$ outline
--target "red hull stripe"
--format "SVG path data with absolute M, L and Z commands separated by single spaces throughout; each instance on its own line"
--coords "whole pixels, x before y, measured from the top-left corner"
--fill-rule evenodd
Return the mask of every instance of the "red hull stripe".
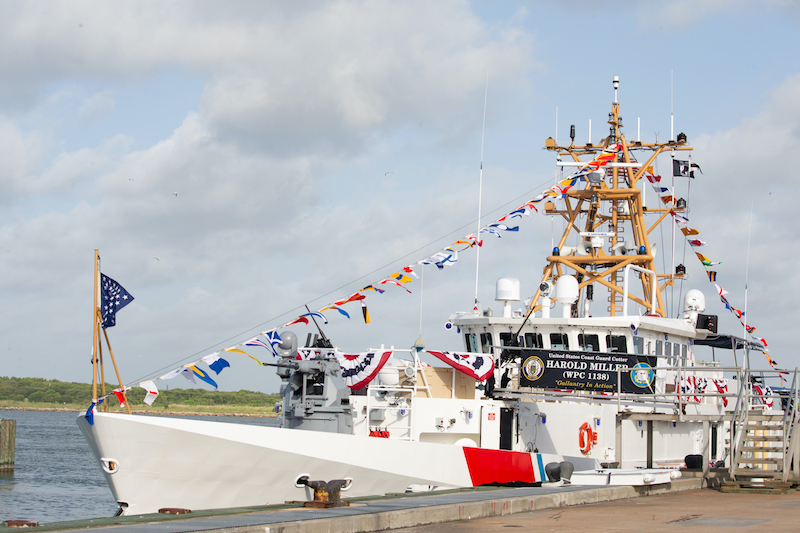
M 531 483 L 536 482 L 534 469 L 531 454 L 520 452 L 463 447 L 464 452 L 473 486 L 477 486 L 492 483 L 499 483 L 520 482 Z

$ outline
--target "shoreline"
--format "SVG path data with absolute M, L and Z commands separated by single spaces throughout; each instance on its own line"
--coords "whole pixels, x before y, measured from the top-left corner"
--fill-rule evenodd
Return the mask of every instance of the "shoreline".
M 218 417 L 222 416 L 239 417 L 250 417 L 273 418 L 278 416 L 271 413 L 260 414 L 250 413 L 219 413 L 188 411 L 162 411 L 140 410 L 132 409 L 130 413 L 140 415 L 168 415 L 172 416 L 181 415 Z M 0 406 L 0 411 L 35 411 L 68 412 L 79 413 L 86 412 L 82 409 L 50 407 L 16 407 Z M 121 413 L 126 413 L 126 411 L 121 411 Z

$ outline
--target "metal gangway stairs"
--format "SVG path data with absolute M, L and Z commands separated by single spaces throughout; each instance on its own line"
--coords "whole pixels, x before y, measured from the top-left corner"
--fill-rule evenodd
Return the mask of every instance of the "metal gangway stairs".
M 772 391 L 766 384 L 766 377 L 777 377 L 777 371 L 745 371 L 731 422 L 731 452 L 730 473 L 731 481 L 720 486 L 723 492 L 785 492 L 800 482 L 800 406 L 798 402 L 798 371 L 794 370 L 791 387 Z

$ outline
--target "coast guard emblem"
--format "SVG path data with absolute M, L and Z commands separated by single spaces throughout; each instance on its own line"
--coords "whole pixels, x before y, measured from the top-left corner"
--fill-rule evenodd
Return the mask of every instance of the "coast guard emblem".
M 522 366 L 522 371 L 525 378 L 530 381 L 536 381 L 543 375 L 545 367 L 542 359 L 536 356 L 531 356 L 525 360 Z
M 631 369 L 631 379 L 634 385 L 640 388 L 645 388 L 650 387 L 654 379 L 654 372 L 651 366 L 646 363 L 639 362 Z

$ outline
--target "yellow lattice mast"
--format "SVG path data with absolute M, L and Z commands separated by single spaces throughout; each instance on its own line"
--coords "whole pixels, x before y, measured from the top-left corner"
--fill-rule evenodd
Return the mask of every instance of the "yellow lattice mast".
M 542 283 L 555 280 L 562 275 L 570 274 L 577 277 L 580 292 L 594 283 L 600 283 L 609 290 L 609 313 L 611 317 L 621 313 L 625 298 L 648 309 L 652 313 L 666 317 L 661 292 L 684 274 L 657 274 L 654 258 L 656 248 L 650 244 L 649 233 L 672 213 L 686 210 L 684 202 L 677 202 L 673 196 L 663 208 L 649 209 L 643 206 L 641 190 L 637 186 L 638 182 L 647 175 L 652 176 L 652 166 L 657 157 L 664 152 L 691 150 L 682 134 L 674 141 L 648 144 L 637 141 L 629 142 L 622 132 L 622 120 L 616 96 L 618 80 L 614 79 L 615 97 L 608 120 L 610 132 L 600 145 L 574 145 L 574 129 L 571 133 L 572 143 L 568 146 L 560 146 L 550 137 L 546 142 L 546 149 L 557 152 L 560 158 L 571 157 L 573 162 L 565 165 L 582 167 L 591 166 L 584 189 L 569 189 L 563 197 L 564 207 L 558 209 L 553 201 L 545 203 L 545 213 L 552 215 L 561 215 L 566 221 L 566 227 L 543 272 Z M 623 284 L 623 272 L 627 270 L 639 273 L 642 297 L 625 291 Z M 644 217 L 644 213 L 660 213 L 658 220 L 648 229 Z M 529 314 L 538 310 L 541 287 L 536 293 L 528 309 Z M 575 248 L 565 246 L 574 231 L 579 235 L 579 245 Z M 650 152 L 647 161 L 638 162 L 633 154 L 637 151 Z M 577 302 L 572 307 L 572 317 L 578 317 Z M 579 218 L 586 214 L 584 226 L 579 228 Z M 629 237 L 626 242 L 623 232 Z

